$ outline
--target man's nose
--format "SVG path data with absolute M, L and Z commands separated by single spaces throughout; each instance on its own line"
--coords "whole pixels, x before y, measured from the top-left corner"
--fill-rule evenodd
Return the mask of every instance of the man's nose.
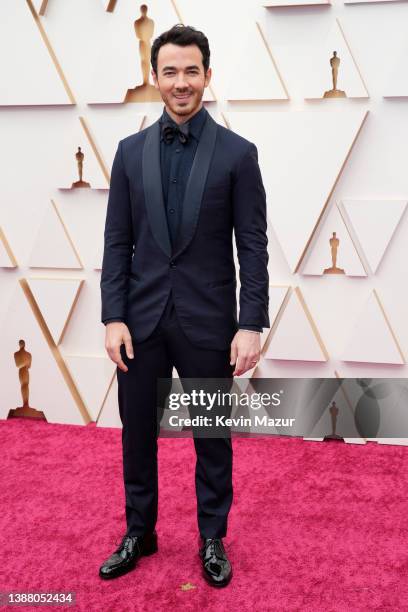
M 177 75 L 175 85 L 178 88 L 183 88 L 188 87 L 188 84 L 186 80 L 185 76 L 183 72 L 179 72 Z

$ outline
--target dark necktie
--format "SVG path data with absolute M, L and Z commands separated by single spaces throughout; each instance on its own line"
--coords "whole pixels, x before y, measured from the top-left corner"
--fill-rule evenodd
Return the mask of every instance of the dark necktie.
M 164 121 L 162 124 L 161 131 L 163 139 L 166 144 L 172 143 L 176 135 L 181 143 L 184 144 L 188 141 L 189 135 L 189 127 L 187 122 L 178 126 L 173 123 L 169 121 Z

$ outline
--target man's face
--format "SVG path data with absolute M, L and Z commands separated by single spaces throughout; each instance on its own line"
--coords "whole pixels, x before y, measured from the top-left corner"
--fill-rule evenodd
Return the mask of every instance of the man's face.
M 152 69 L 152 76 L 155 87 L 159 90 L 166 107 L 175 115 L 186 120 L 188 116 L 193 115 L 200 107 L 205 87 L 209 84 L 211 76 L 211 67 L 205 75 L 201 52 L 198 46 L 190 45 L 183 47 L 168 42 L 159 49 L 157 61 L 157 75 Z

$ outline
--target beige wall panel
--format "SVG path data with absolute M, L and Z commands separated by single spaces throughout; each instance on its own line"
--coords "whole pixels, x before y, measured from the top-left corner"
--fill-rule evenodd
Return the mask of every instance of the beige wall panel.
M 109 358 L 89 355 L 72 355 L 64 354 L 64 359 L 82 397 L 89 413 L 93 421 L 96 421 L 106 396 L 109 390 L 110 385 L 116 366 Z
M 69 387 L 70 381 L 66 380 L 46 339 L 44 332 L 35 316 L 19 283 L 17 283 L 10 302 L 7 313 L 2 322 L 0 333 L 2 340 L 2 348 L 0 354 L 0 369 L 3 379 L 8 383 L 3 385 L 0 397 L 0 418 L 6 418 L 10 409 L 22 406 L 23 402 L 18 367 L 16 366 L 14 354 L 20 350 L 19 341 L 24 339 L 25 345 L 23 349 L 31 355 L 31 365 L 28 369 L 28 400 L 29 406 L 43 412 L 48 422 L 61 423 L 86 424 L 72 393 L 73 387 Z
M 95 255 L 103 249 L 103 237 L 108 197 L 108 192 L 89 189 L 79 189 L 66 192 L 60 192 L 58 202 L 58 206 L 63 223 L 72 239 L 79 253 L 84 266 L 88 268 L 92 268 L 95 260 Z
M 344 109 L 335 113 L 326 111 L 282 112 L 264 112 L 228 113 L 227 117 L 231 124 L 232 129 L 256 143 L 259 151 L 259 159 L 268 199 L 268 214 L 290 267 L 294 271 L 300 262 L 305 249 L 316 228 L 319 217 L 323 211 L 365 119 L 366 113 L 362 110 Z
M 61 341 L 66 327 L 84 281 L 79 279 L 69 278 L 52 278 L 28 277 L 27 282 L 55 343 L 58 345 Z
M 114 376 L 106 398 L 97 421 L 97 426 L 102 427 L 109 427 L 122 428 L 122 424 L 120 418 L 118 404 L 118 388 L 116 374 Z
M 280 318 L 275 328 L 271 332 L 271 336 L 264 354 L 265 359 L 295 360 L 304 361 L 326 361 L 328 356 L 318 331 L 303 300 L 299 291 L 293 291 Z
M 402 353 L 393 329 L 389 320 L 375 291 L 370 293 L 363 308 L 349 333 L 343 353 L 342 359 L 346 361 L 380 363 L 400 365 L 405 363 L 405 359 Z
M 345 36 L 345 31 L 337 19 L 330 28 L 324 39 L 315 41 L 314 45 L 310 45 L 298 59 L 302 71 L 304 86 L 304 96 L 308 99 L 321 99 L 325 92 L 333 89 L 332 72 L 330 61 L 335 51 L 339 60 L 336 88 L 344 92 L 346 98 L 365 98 L 369 95 L 350 45 Z
M 289 98 L 273 59 L 272 53 L 258 24 L 250 23 L 247 28 L 248 32 L 237 61 L 235 70 L 231 71 L 227 95 L 227 100 L 284 100 Z
M 367 275 L 361 260 L 347 228 L 336 205 L 332 205 L 324 219 L 322 219 L 313 241 L 310 245 L 303 264 L 301 267 L 301 273 L 307 275 L 321 275 L 330 273 L 330 268 L 333 268 L 333 261 L 332 256 L 336 256 L 336 267 L 344 271 L 344 275 L 362 277 Z M 332 247 L 330 241 L 334 239 L 339 241 L 336 252 L 332 254 Z M 337 234 L 333 238 L 333 232 Z
M 56 105 L 71 103 L 63 84 L 28 6 L 25 0 L 3 0 L 0 4 L 0 52 L 2 71 L 2 77 L 0 81 L 0 106 L 7 105 L 41 105 L 45 104 Z
M 77 269 L 82 268 L 82 264 L 71 238 L 68 233 L 57 208 L 53 202 L 51 202 L 44 214 L 29 260 L 30 267 L 34 268 L 58 268 Z
M 339 204 L 344 213 L 344 217 L 355 237 L 356 243 L 360 245 L 363 254 L 373 274 L 376 273 L 389 245 L 406 209 L 407 204 L 407 200 L 344 200 Z

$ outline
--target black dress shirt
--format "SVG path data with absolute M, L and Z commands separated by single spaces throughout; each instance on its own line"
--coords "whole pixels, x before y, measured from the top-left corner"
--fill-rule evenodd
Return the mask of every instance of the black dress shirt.
M 166 143 L 162 134 L 160 145 L 161 165 L 161 169 L 163 192 L 163 196 L 170 238 L 172 246 L 174 245 L 181 219 L 182 205 L 186 186 L 200 137 L 205 122 L 207 111 L 203 106 L 188 122 L 189 136 L 187 142 L 183 144 L 176 135 L 172 143 Z M 173 125 L 177 128 L 177 125 L 164 108 L 160 121 L 161 126 L 166 121 Z

